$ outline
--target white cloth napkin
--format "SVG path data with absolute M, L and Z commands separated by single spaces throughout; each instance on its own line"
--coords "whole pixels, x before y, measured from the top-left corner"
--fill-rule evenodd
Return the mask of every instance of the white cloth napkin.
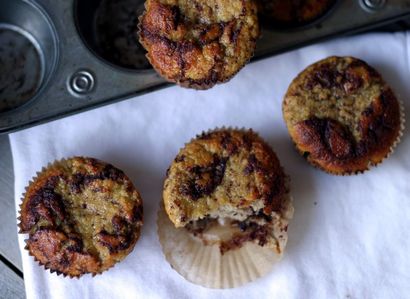
M 379 70 L 403 101 L 408 111 L 410 107 L 410 42 L 409 33 L 371 34 L 339 39 L 298 50 L 250 64 L 228 83 L 206 91 L 197 91 L 173 87 L 26 130 L 10 135 L 14 163 L 16 210 L 19 205 L 24 188 L 35 173 L 53 160 L 76 155 L 92 156 L 111 163 L 125 171 L 141 192 L 144 202 L 144 224 L 141 237 L 133 251 L 125 260 L 101 275 L 94 277 L 87 275 L 79 279 L 71 279 L 51 274 L 38 266 L 23 248 L 25 236 L 18 236 L 22 253 L 26 291 L 28 298 L 282 298 L 404 298 L 410 295 L 410 137 L 407 130 L 394 154 L 377 167 L 364 174 L 344 177 L 329 175 L 308 165 L 294 149 L 284 123 L 281 110 L 282 98 L 291 80 L 309 64 L 331 55 L 350 55 L 362 58 Z M 288 247 L 283 260 L 266 276 L 242 287 L 226 290 L 212 290 L 189 283 L 172 269 L 163 256 L 156 232 L 156 218 L 166 169 L 181 147 L 199 132 L 221 126 L 253 128 L 273 146 L 291 180 L 291 191 L 294 198 L 295 214 L 290 226 Z

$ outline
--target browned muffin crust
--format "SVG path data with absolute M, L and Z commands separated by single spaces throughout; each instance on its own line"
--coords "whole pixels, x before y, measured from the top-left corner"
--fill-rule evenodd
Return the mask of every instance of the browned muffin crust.
M 319 18 L 325 14 L 336 2 L 335 0 L 293 0 L 289 1 L 277 0 L 258 0 L 258 12 L 264 17 L 265 21 L 270 23 L 273 25 L 286 26 L 293 27 L 307 24 Z
M 256 6 L 253 1 L 245 0 L 215 0 L 211 1 L 197 0 L 192 1 L 185 0 L 181 1 L 171 0 L 146 0 L 146 12 L 140 17 L 139 30 L 140 42 L 148 52 L 147 56 L 153 67 L 164 77 L 171 82 L 175 82 L 185 87 L 200 89 L 206 89 L 230 79 L 246 64 L 253 54 L 259 33 L 259 28 L 257 18 Z
M 216 243 L 207 237 L 214 229 L 224 236 L 217 241 L 222 254 L 229 250 L 241 247 L 243 243 L 251 241 L 263 246 L 267 245 L 281 252 L 281 247 L 278 241 L 273 236 L 279 226 L 284 230 L 281 219 L 290 207 L 289 200 L 289 191 L 287 185 L 287 178 L 274 152 L 260 137 L 251 130 L 247 131 L 226 129 L 221 129 L 200 135 L 185 146 L 179 153 L 167 172 L 163 194 L 165 209 L 169 217 L 176 227 L 184 227 L 195 236 L 201 238 L 206 245 Z
M 291 84 L 285 96 L 283 107 L 284 116 L 289 132 L 299 151 L 309 162 L 330 173 L 337 174 L 347 174 L 361 172 L 367 170 L 369 166 L 378 164 L 391 152 L 391 148 L 398 139 L 400 135 L 402 124 L 400 105 L 391 89 L 376 70 L 363 61 L 352 57 L 329 57 L 310 66 L 301 73 Z
M 54 272 L 75 277 L 88 273 L 96 274 L 108 269 L 121 260 L 132 251 L 136 242 L 139 237 L 142 224 L 142 201 L 140 195 L 126 175 L 120 170 L 111 165 L 92 158 L 75 157 L 70 159 L 56 162 L 41 172 L 28 187 L 21 206 L 20 215 L 20 233 L 27 233 L 26 247 L 39 263 Z

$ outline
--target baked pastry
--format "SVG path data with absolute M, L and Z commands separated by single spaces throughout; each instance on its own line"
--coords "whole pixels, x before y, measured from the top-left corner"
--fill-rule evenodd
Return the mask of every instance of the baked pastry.
M 291 137 L 300 153 L 312 164 L 332 174 L 348 174 L 362 172 L 368 169 L 370 165 L 376 165 L 389 155 L 393 147 L 400 138 L 403 127 L 404 119 L 399 102 L 391 89 L 376 70 L 363 61 L 352 57 L 329 57 L 308 67 L 297 76 L 290 85 L 283 102 L 283 114 Z
M 289 193 L 288 180 L 273 150 L 256 134 L 252 130 L 218 129 L 201 135 L 187 144 L 180 151 L 168 170 L 163 192 L 163 209 L 160 209 L 158 220 L 158 235 L 166 258 L 175 270 L 188 280 L 194 283 L 213 288 L 230 288 L 242 285 L 266 274 L 282 255 L 286 244 L 288 223 L 293 214 L 293 208 Z
M 132 250 L 139 237 L 143 219 L 142 199 L 130 180 L 122 171 L 109 164 L 92 158 L 76 157 L 56 162 L 41 171 L 28 186 L 21 205 L 20 216 L 20 233 L 27 233 L 26 248 L 34 258 L 52 272 L 77 277 L 87 273 L 95 274 L 103 272 L 125 258 Z
M 199 236 L 215 225 L 225 225 L 232 229 L 232 235 L 226 240 L 221 240 L 220 247 L 222 253 L 241 246 L 243 242 L 253 241 L 262 246 L 267 246 L 275 249 L 278 248 L 278 240 L 273 234 L 276 216 L 284 214 L 284 209 L 288 209 L 289 193 L 287 179 L 277 157 L 270 147 L 258 136 L 252 130 L 246 131 L 223 129 L 203 134 L 185 146 L 179 153 L 170 167 L 164 185 L 163 198 L 166 212 L 176 227 L 184 227 L 193 234 Z
M 258 10 L 265 22 L 270 25 L 275 25 L 281 27 L 288 28 L 301 26 L 312 22 L 323 16 L 336 2 L 335 0 L 296 0 L 291 1 L 275 0 L 258 0 Z
M 289 193 L 288 178 L 285 174 L 273 150 L 252 130 L 218 129 L 199 136 L 187 144 L 180 151 L 168 170 L 164 184 L 163 199 L 167 222 L 160 213 L 158 222 L 160 241 L 167 259 L 176 270 L 190 281 L 209 287 L 222 288 L 237 286 L 254 279 L 266 273 L 282 254 L 287 241 L 287 232 L 288 220 L 292 217 L 293 211 Z
M 148 52 L 147 55 L 148 59 L 157 72 L 168 80 L 185 87 L 200 89 L 207 89 L 218 83 L 226 82 L 236 74 L 249 60 L 253 54 L 259 33 L 256 5 L 252 0 L 218 0 L 212 1 L 196 0 L 192 1 L 158 0 L 146 0 L 146 10 L 140 19 L 139 28 L 139 34 L 140 42 Z

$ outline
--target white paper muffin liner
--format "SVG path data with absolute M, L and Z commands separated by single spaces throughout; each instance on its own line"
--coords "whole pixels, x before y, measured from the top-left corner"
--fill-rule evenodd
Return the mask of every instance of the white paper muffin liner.
M 274 234 L 277 245 L 275 249 L 260 246 L 252 242 L 246 242 L 238 249 L 230 250 L 221 255 L 219 244 L 205 245 L 201 239 L 195 237 L 184 228 L 176 228 L 169 218 L 161 201 L 157 220 L 159 240 L 166 259 L 175 271 L 192 283 L 211 288 L 221 289 L 237 287 L 252 281 L 263 276 L 272 270 L 273 265 L 281 259 L 287 242 L 287 228 L 289 220 L 293 217 L 293 207 L 291 197 L 286 203 L 281 214 L 277 214 Z
M 405 124 L 406 120 L 405 121 L 404 105 L 403 101 L 401 99 L 397 99 L 399 104 L 400 112 L 400 127 L 397 139 L 396 139 L 391 147 L 389 152 L 385 158 L 384 159 L 388 158 L 394 151 L 397 146 L 401 141 L 405 128 Z

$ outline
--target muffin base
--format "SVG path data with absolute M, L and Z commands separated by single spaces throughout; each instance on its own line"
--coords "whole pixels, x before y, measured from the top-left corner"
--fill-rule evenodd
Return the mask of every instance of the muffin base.
M 397 138 L 392 145 L 386 155 L 377 161 L 369 161 L 366 169 L 353 171 L 332 171 L 323 167 L 317 163 L 313 161 L 306 159 L 309 163 L 316 168 L 321 170 L 329 174 L 339 176 L 346 176 L 362 174 L 369 170 L 373 167 L 377 167 L 380 164 L 386 159 L 392 155 L 397 146 L 400 142 L 404 132 L 405 128 L 405 123 L 406 123 L 404 111 L 404 105 L 403 101 L 398 99 L 399 106 L 400 110 L 400 129 Z M 300 155 L 304 156 L 304 151 L 300 150 L 294 141 L 294 145 L 296 149 L 300 154 Z
M 277 241 L 277 248 L 274 249 L 260 246 L 252 242 L 245 242 L 240 248 L 227 251 L 222 255 L 219 244 L 205 245 L 201 239 L 194 236 L 184 228 L 176 228 L 167 215 L 162 200 L 159 208 L 157 221 L 159 241 L 166 259 L 175 271 L 187 280 L 193 283 L 210 288 L 221 289 L 238 287 L 265 275 L 272 270 L 273 265 L 281 260 L 287 241 L 287 228 L 289 220 L 293 217 L 293 207 L 291 197 L 289 199 L 282 215 L 279 215 L 280 219 L 274 233 Z

